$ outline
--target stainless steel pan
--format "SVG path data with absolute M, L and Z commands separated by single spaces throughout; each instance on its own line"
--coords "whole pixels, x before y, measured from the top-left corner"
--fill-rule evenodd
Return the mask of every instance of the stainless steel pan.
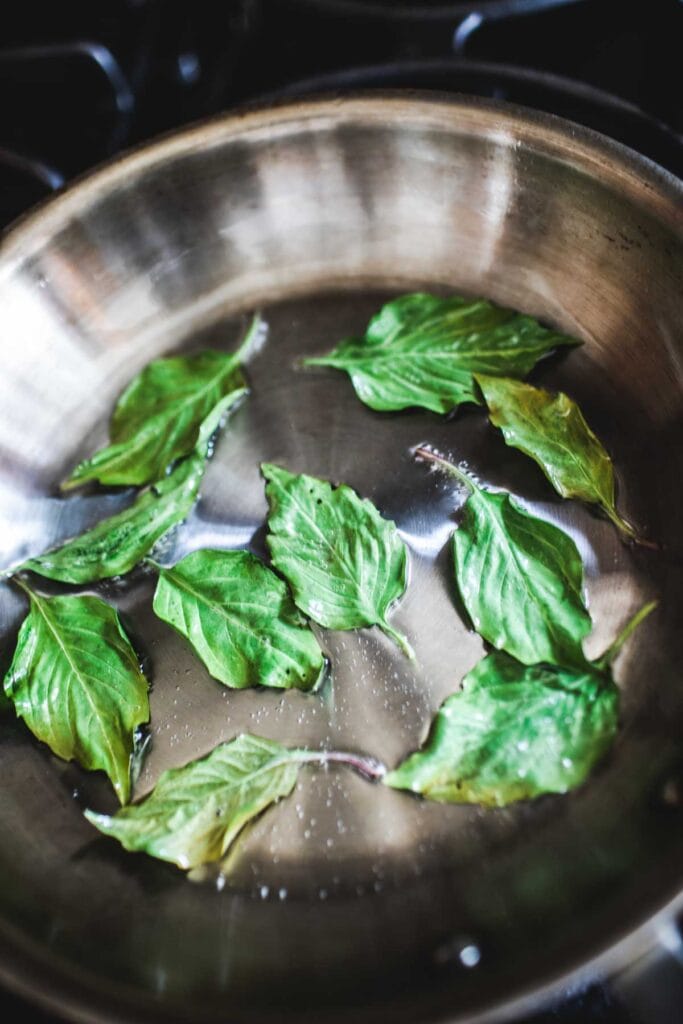
M 234 346 L 247 311 L 264 309 L 270 337 L 249 365 L 253 393 L 224 430 L 205 481 L 200 505 L 166 557 L 204 545 L 263 547 L 264 496 L 257 465 L 262 458 L 351 483 L 397 521 L 411 550 L 412 584 L 396 618 L 418 650 L 414 668 L 374 632 L 325 636 L 336 672 L 323 696 L 228 691 L 211 680 L 178 638 L 150 614 L 151 580 L 142 574 L 98 588 L 126 614 L 153 676 L 153 745 L 137 787 L 143 794 L 164 768 L 186 762 L 246 728 L 288 742 L 354 747 L 393 764 L 424 739 L 433 711 L 483 652 L 454 609 L 446 540 L 453 526 L 454 492 L 411 460 L 409 446 L 427 440 L 469 462 L 485 481 L 507 487 L 572 533 L 583 551 L 595 628 L 589 651 L 598 652 L 640 602 L 655 595 L 661 604 L 617 662 L 624 725 L 611 756 L 584 788 L 564 798 L 547 798 L 499 811 L 430 805 L 335 770 L 306 772 L 295 796 L 264 816 L 242 841 L 223 890 L 97 838 L 82 816 L 82 806 L 113 807 L 106 782 L 53 759 L 10 714 L 0 720 L 0 979 L 78 1020 L 163 1022 L 493 1020 L 525 1009 L 575 972 L 619 969 L 645 955 L 679 904 L 683 848 L 681 630 L 681 189 L 669 175 L 633 154 L 566 122 L 468 99 L 376 97 L 307 102 L 216 120 L 151 145 L 98 171 L 10 231 L 0 251 L 0 523 L 3 564 L 39 551 L 127 502 L 129 493 L 57 498 L 56 485 L 66 469 L 105 439 L 108 414 L 121 387 L 150 359 L 179 347 Z M 583 348 L 543 366 L 538 379 L 572 392 L 616 459 L 622 511 L 665 547 L 661 553 L 627 548 L 582 506 L 557 501 L 532 463 L 506 447 L 477 410 L 449 420 L 426 414 L 375 415 L 360 404 L 342 375 L 298 369 L 296 359 L 360 330 L 384 296 L 416 287 L 468 291 L 529 312 L 585 340 Z M 5 585 L 0 596 L 3 670 L 24 610 L 21 596 Z

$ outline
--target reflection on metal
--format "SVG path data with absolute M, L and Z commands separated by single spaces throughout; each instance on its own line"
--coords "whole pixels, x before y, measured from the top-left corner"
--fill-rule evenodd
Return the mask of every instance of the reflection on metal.
M 60 188 L 64 183 L 63 175 L 55 168 L 45 163 L 8 149 L 0 148 L 0 164 L 12 169 L 37 181 L 49 191 L 54 191 Z
M 453 52 L 458 55 L 463 54 L 470 37 L 484 22 L 484 18 L 482 14 L 478 12 L 472 12 L 459 24 L 454 33 L 453 38 Z
M 84 40 L 60 44 L 46 44 L 41 46 L 19 47 L 0 51 L 0 65 L 21 64 L 25 67 L 26 63 L 70 59 L 85 59 L 95 64 L 102 72 L 111 88 L 117 110 L 121 113 L 130 113 L 135 105 L 135 98 L 127 79 L 119 63 L 107 46 L 97 42 Z

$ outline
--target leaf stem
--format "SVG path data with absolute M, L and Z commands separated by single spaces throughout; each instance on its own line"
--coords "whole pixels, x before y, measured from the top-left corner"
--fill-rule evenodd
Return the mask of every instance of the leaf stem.
M 331 751 L 323 750 L 318 752 L 307 750 L 299 751 L 297 759 L 303 763 L 311 763 L 320 764 L 337 763 L 350 768 L 368 780 L 374 782 L 381 781 L 384 777 L 387 770 L 385 765 L 376 758 L 343 751 Z
M 613 642 L 599 659 L 594 663 L 601 669 L 605 669 L 609 667 L 620 652 L 625 643 L 636 629 L 644 620 L 657 606 L 657 601 L 651 601 L 642 607 L 628 622 Z
M 332 355 L 326 355 L 328 356 L 306 357 L 301 361 L 301 365 L 305 367 L 314 366 L 312 367 L 329 366 L 335 368 L 340 368 Z
M 404 635 L 392 627 L 385 621 L 378 624 L 380 628 L 401 650 L 411 661 L 416 661 L 416 656 L 414 650 Z
M 152 558 L 148 556 L 146 556 L 141 560 L 141 564 L 149 567 L 158 573 L 165 571 L 165 567 L 158 563 Z
M 246 333 L 238 348 L 234 354 L 234 362 L 237 364 L 245 361 L 248 351 L 252 344 L 263 336 L 266 326 L 264 321 L 260 312 L 256 312 Z
M 29 599 L 34 598 L 37 596 L 29 586 L 25 582 L 22 578 L 17 575 L 8 577 L 9 581 L 13 583 L 19 587 L 29 598 Z
M 632 525 L 619 514 L 615 507 L 605 506 L 605 511 L 609 519 L 616 527 L 622 536 L 633 543 L 650 550 L 661 551 L 661 545 L 654 541 L 649 540 L 640 536 Z
M 456 465 L 444 457 L 439 455 L 430 448 L 425 446 L 417 446 L 413 451 L 414 458 L 430 462 L 445 472 L 455 477 L 472 492 L 478 491 L 478 487 L 466 472 Z

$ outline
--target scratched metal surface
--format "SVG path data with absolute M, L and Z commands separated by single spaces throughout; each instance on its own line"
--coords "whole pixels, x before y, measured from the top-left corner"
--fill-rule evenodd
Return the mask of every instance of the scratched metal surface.
M 1 720 L 0 942 L 5 980 L 81 1020 L 196 1021 L 233 1020 L 472 1019 L 568 972 L 621 939 L 674 897 L 680 880 L 681 813 L 666 802 L 677 779 L 683 696 L 679 681 L 681 566 L 680 240 L 673 182 L 614 147 L 545 119 L 479 104 L 378 99 L 304 105 L 207 125 L 103 172 L 11 234 L 0 257 L 0 363 L 0 545 L 4 565 L 40 551 L 126 504 L 131 494 L 55 496 L 64 470 L 105 440 L 108 414 L 123 385 L 150 359 L 170 351 L 234 347 L 254 307 L 263 310 L 269 333 L 247 367 L 252 392 L 221 432 L 195 511 L 163 551 L 169 562 L 198 547 L 248 547 L 263 555 L 266 506 L 258 466 L 263 459 L 352 485 L 397 523 L 410 552 L 410 585 L 393 618 L 417 650 L 412 665 L 377 631 L 319 634 L 334 668 L 321 693 L 232 692 L 212 680 L 181 639 L 150 612 L 154 578 L 142 572 L 96 589 L 120 608 L 152 675 L 152 744 L 135 792 L 147 792 L 163 769 L 190 761 L 245 729 L 289 743 L 359 750 L 392 765 L 423 741 L 434 711 L 484 652 L 454 602 L 448 539 L 462 499 L 454 485 L 414 462 L 411 447 L 428 441 L 571 533 L 582 551 L 594 628 L 588 651 L 598 654 L 639 604 L 655 596 L 661 604 L 617 662 L 624 725 L 614 751 L 589 784 L 573 794 L 498 811 L 433 805 L 370 784 L 340 768 L 303 770 L 296 793 L 259 820 L 240 842 L 221 890 L 211 873 L 194 885 L 172 867 L 127 854 L 96 835 L 81 815 L 83 807 L 114 808 L 107 784 L 49 756 L 10 715 Z M 300 356 L 325 351 L 346 334 L 360 333 L 372 312 L 390 296 L 415 287 L 471 292 L 531 313 L 585 340 L 583 348 L 541 364 L 534 379 L 572 393 L 616 459 L 621 510 L 667 549 L 658 553 L 624 547 L 611 526 L 575 503 L 560 503 L 532 463 L 506 447 L 478 409 L 444 419 L 428 413 L 375 414 L 358 402 L 345 375 L 299 367 Z M 9 662 L 24 601 L 8 584 L 0 592 L 3 670 Z M 640 929 L 619 962 L 645 948 L 652 936 Z M 477 968 L 464 967 L 461 952 L 470 945 L 479 951 Z

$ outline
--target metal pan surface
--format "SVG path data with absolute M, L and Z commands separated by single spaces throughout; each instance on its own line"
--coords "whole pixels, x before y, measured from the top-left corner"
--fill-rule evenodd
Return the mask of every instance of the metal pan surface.
M 159 774 L 246 730 L 294 744 L 333 745 L 374 754 L 391 766 L 423 741 L 434 712 L 484 650 L 454 608 L 447 542 L 457 501 L 452 486 L 413 463 L 410 447 L 430 441 L 570 532 L 583 552 L 594 628 L 588 653 L 599 653 L 640 603 L 655 596 L 660 605 L 617 661 L 623 727 L 610 757 L 580 791 L 497 810 L 427 804 L 332 768 L 303 772 L 297 792 L 258 821 L 241 842 L 223 890 L 95 836 L 82 808 L 114 809 L 106 781 L 56 760 L 9 714 L 0 719 L 0 979 L 76 1020 L 106 1022 L 363 1021 L 495 1020 L 516 1012 L 576 970 L 620 966 L 643 953 L 679 898 L 683 847 L 680 742 L 683 726 L 681 663 L 681 280 L 683 240 L 680 187 L 671 176 L 626 150 L 564 121 L 493 103 L 429 96 L 376 96 L 301 102 L 212 121 L 155 143 L 96 172 L 13 228 L 0 249 L 0 545 L 4 564 L 40 551 L 128 502 L 130 493 L 56 496 L 63 473 L 105 439 L 109 412 L 122 387 L 148 360 L 173 351 L 233 347 L 251 309 L 263 309 L 269 337 L 247 367 L 253 392 L 221 434 L 196 509 L 166 557 L 204 546 L 263 548 L 265 501 L 257 464 L 265 459 L 353 485 L 397 523 L 411 552 L 411 586 L 395 617 L 418 651 L 413 666 L 376 631 L 323 636 L 335 670 L 321 696 L 228 690 L 212 681 L 181 640 L 151 614 L 152 580 L 141 572 L 97 589 L 121 609 L 152 669 L 152 744 L 136 792 L 148 792 Z M 625 547 L 610 526 L 576 503 L 559 502 L 532 463 L 508 448 L 476 410 L 447 419 L 420 412 L 378 416 L 360 404 L 344 376 L 300 369 L 298 359 L 359 331 L 385 297 L 416 288 L 472 293 L 520 309 L 583 339 L 583 348 L 543 364 L 536 378 L 573 394 L 616 460 L 622 511 L 664 547 L 660 552 Z M 1 669 L 9 663 L 24 604 L 6 584 L 0 590 Z

